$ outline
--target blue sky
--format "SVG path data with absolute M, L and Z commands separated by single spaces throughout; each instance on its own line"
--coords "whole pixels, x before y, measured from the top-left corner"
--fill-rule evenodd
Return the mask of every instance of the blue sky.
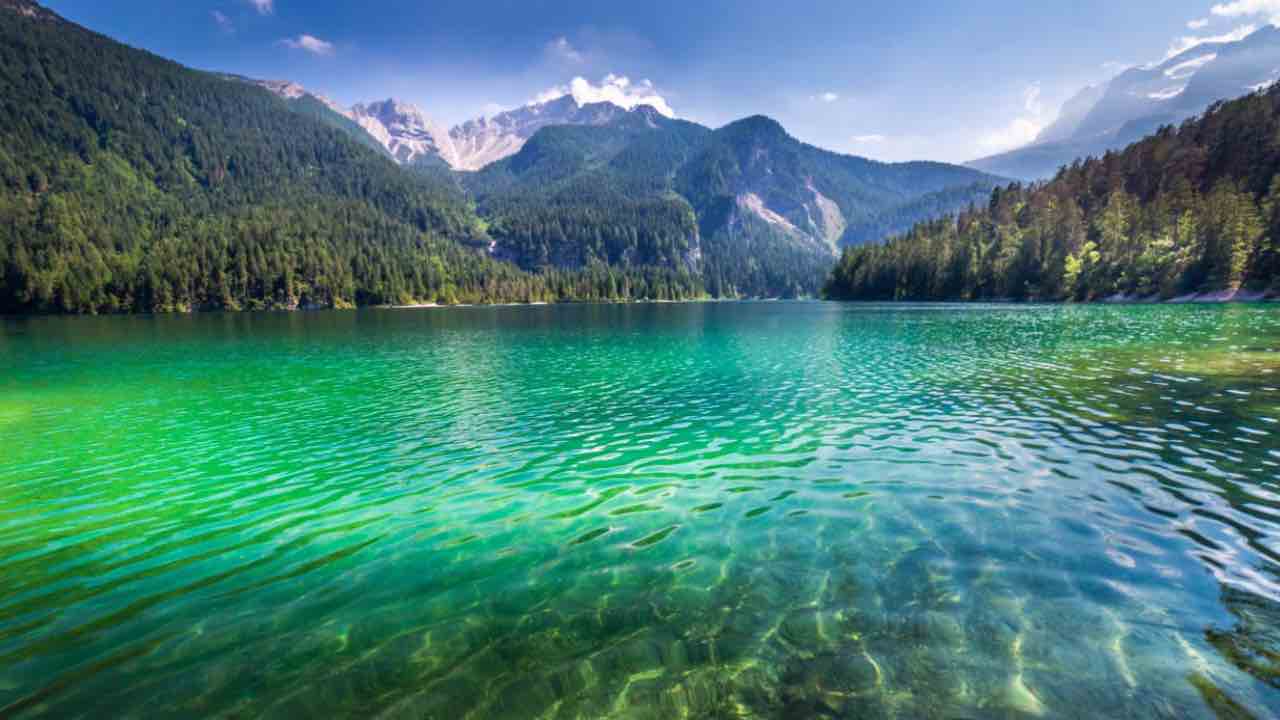
M 435 119 L 449 125 L 501 108 L 518 106 L 579 76 L 598 86 L 609 75 L 630 78 L 633 89 L 646 79 L 679 116 L 715 126 L 758 112 L 777 118 L 798 138 L 835 150 L 888 160 L 923 159 L 963 161 L 1012 147 L 1052 120 L 1061 102 L 1086 84 L 1102 81 L 1124 66 L 1161 60 L 1172 47 L 1280 19 L 1280 0 L 1075 0 L 1068 2 L 998 0 L 878 2 L 777 0 L 650 0 L 646 2 L 503 0 L 380 0 L 373 2 L 298 0 L 44 0 L 63 16 L 120 40 L 195 67 L 298 82 L 345 104 L 392 96 L 415 103 Z

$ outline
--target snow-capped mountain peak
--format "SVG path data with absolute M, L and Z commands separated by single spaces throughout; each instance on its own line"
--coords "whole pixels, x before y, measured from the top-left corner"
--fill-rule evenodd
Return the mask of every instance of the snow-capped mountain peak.
M 290 101 L 309 95 L 357 124 L 387 150 L 398 163 L 407 164 L 442 161 L 456 171 L 477 171 L 492 163 L 517 153 L 539 129 L 557 125 L 607 125 L 624 116 L 633 114 L 652 127 L 675 115 L 663 99 L 652 92 L 650 84 L 632 85 L 624 78 L 609 77 L 601 87 L 575 81 L 558 94 L 554 93 L 522 107 L 465 122 L 449 130 L 432 120 L 416 105 L 394 99 L 357 104 L 347 109 L 295 83 L 284 81 L 254 81 L 260 86 Z

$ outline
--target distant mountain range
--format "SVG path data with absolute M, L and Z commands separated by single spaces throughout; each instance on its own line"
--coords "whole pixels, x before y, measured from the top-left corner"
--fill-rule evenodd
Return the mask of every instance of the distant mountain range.
M 403 165 L 444 166 L 457 171 L 477 171 L 494 162 L 516 154 L 533 135 L 542 128 L 560 125 L 603 126 L 615 121 L 628 110 L 612 103 L 580 103 L 571 93 L 549 101 L 529 104 L 513 110 L 471 120 L 449 129 L 434 121 L 415 105 L 391 98 L 344 108 L 321 94 L 311 92 L 295 83 L 284 81 L 251 81 L 290 101 L 311 98 L 353 122 L 379 143 L 394 160 Z
M 584 102 L 571 94 L 444 130 L 411 105 L 390 100 L 346 108 L 301 86 L 195 71 L 88 31 L 27 0 L 0 0 L 0 258 L 0 312 L 155 311 L 407 303 L 804 296 L 816 294 L 840 247 L 874 240 L 984 199 L 1000 179 L 965 167 L 932 163 L 887 164 L 821 150 L 792 138 L 776 121 L 757 115 L 716 130 L 668 117 L 655 106 Z
M 1280 80 L 1280 29 L 1269 25 L 1238 41 L 1205 43 L 1156 64 L 1129 69 L 1107 83 L 1086 88 L 1065 104 L 1056 122 L 1045 129 L 1031 146 L 967 163 L 971 167 L 997 175 L 1025 179 L 1048 178 L 1077 159 L 1124 148 L 1165 125 L 1177 125 L 1204 112 L 1211 104 L 1261 90 Z
M 577 187 L 575 181 L 625 186 L 633 193 L 678 194 L 687 200 L 706 194 L 701 182 L 725 181 L 706 172 L 692 180 L 692 167 L 708 161 L 699 154 L 719 152 L 734 169 L 727 189 L 736 211 L 714 214 L 729 228 L 742 228 L 748 216 L 782 241 L 795 241 L 827 253 L 903 231 L 921 219 L 961 208 L 985 195 L 999 178 L 940 163 L 887 164 L 825 151 L 793 140 L 777 122 L 760 116 L 717 131 L 671 118 L 644 103 L 629 110 L 608 102 L 583 102 L 571 94 L 461 124 L 447 131 L 414 105 L 391 99 L 345 108 L 292 82 L 254 81 L 286 100 L 297 104 L 310 99 L 353 122 L 402 166 L 458 170 L 461 186 L 479 199 L 482 212 L 499 197 L 526 196 L 544 198 L 556 187 L 566 199 L 572 195 L 563 185 L 585 197 L 598 195 L 598 188 Z M 524 154 L 523 150 L 541 131 L 555 127 L 559 151 L 573 145 L 572 157 L 547 152 L 546 142 Z M 652 151 L 670 141 L 674 133 L 686 152 L 678 157 L 644 156 L 630 146 L 633 141 Z M 757 154 L 736 156 L 713 142 L 737 136 Z M 751 126 L 762 131 L 750 139 L 738 131 Z M 771 161 L 782 157 L 789 166 L 775 169 Z M 723 229 L 702 223 L 704 235 Z M 704 220 L 709 206 L 695 208 Z M 523 253 L 509 251 L 508 256 L 523 258 Z

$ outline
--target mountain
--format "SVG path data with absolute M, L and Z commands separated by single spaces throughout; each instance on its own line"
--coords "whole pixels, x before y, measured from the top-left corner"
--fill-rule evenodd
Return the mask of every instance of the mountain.
M 488 241 L 467 202 L 402 169 L 343 130 L 250 83 L 190 69 L 112 41 L 25 0 L 0 0 L 0 201 L 0 312 L 102 312 L 352 305 L 432 299 L 501 300 L 549 294 L 551 279 L 531 277 L 474 249 Z
M 563 97 L 443 132 L 412 106 L 387 101 L 346 109 L 297 85 L 195 71 L 91 32 L 25 0 L 0 0 L 0 258 L 0 312 L 145 312 L 438 302 L 558 301 L 814 295 L 840 244 L 863 241 L 886 229 L 965 206 L 994 180 L 972 169 L 924 163 L 891 165 L 829 153 L 799 142 L 769 118 L 752 118 L 715 130 L 669 117 L 650 105 L 624 107 Z M 447 163 L 482 165 L 477 172 L 454 172 Z
M 1088 85 L 1067 101 L 1061 109 L 1059 115 L 1053 123 L 1040 132 L 1036 139 L 1035 144 L 1046 144 L 1067 141 L 1074 137 L 1086 119 L 1107 93 L 1108 84 Z
M 610 103 L 580 104 L 571 94 L 551 101 L 533 104 L 486 118 L 469 121 L 452 129 L 450 135 L 459 154 L 454 169 L 474 171 L 518 152 L 529 139 L 542 128 L 561 125 L 601 126 L 614 122 L 629 111 Z
M 260 81 L 258 84 L 290 102 L 310 98 L 358 125 L 399 163 L 405 165 L 445 166 L 456 171 L 476 171 L 518 152 L 531 137 L 542 128 L 561 125 L 599 126 L 609 124 L 628 111 L 612 103 L 580 103 L 572 94 L 487 117 L 478 118 L 447 129 L 431 119 L 416 106 L 392 99 L 341 108 L 337 104 L 294 83 L 279 81 Z
M 325 96 L 311 93 L 298 84 L 287 81 L 262 81 L 231 74 L 220 74 L 225 79 L 259 86 L 278 96 L 290 109 L 296 113 L 310 117 L 346 134 L 349 138 L 390 158 L 392 157 L 387 148 L 368 131 L 352 119 L 347 111 Z
M 1061 167 L 1081 158 L 1125 147 L 1165 125 L 1176 125 L 1203 112 L 1214 103 L 1263 89 L 1280 79 L 1280 29 L 1269 25 L 1238 41 L 1205 43 L 1151 66 L 1129 69 L 1106 84 L 1085 89 L 1065 104 L 1058 120 L 1043 131 L 1032 146 L 968 163 L 972 167 L 996 174 L 1025 179 L 1039 179 L 1051 176 Z
M 494 239 L 493 252 L 528 269 L 601 262 L 617 265 L 654 263 L 701 273 L 712 295 L 794 296 L 813 293 L 840 247 L 881 237 L 878 233 L 964 207 L 987 196 L 996 179 L 966 168 L 930 163 L 886 164 L 824 151 L 792 138 L 776 121 L 763 117 L 748 118 L 714 131 L 693 123 L 668 118 L 646 105 L 627 111 L 603 104 L 582 106 L 581 113 L 613 118 L 603 124 L 547 127 L 536 133 L 517 154 L 462 177 Z
M 1076 300 L 1264 297 L 1280 295 L 1280 86 L 1212 107 L 1204 116 L 1175 129 L 1169 126 L 1119 152 L 1073 164 L 1049 182 L 998 188 L 984 207 L 920 225 L 893 241 L 846 250 L 824 292 L 835 299 L 878 300 Z
M 458 156 L 448 131 L 426 117 L 416 106 L 389 99 L 381 102 L 358 104 L 346 111 L 346 115 L 373 138 L 399 163 L 406 165 L 444 163 L 451 167 L 456 165 Z

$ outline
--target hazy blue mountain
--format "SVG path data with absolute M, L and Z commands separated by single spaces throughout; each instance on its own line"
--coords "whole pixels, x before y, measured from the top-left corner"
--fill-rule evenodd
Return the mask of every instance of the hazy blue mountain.
M 1204 112 L 1212 104 L 1264 89 L 1280 78 L 1280 29 L 1269 25 L 1238 41 L 1201 44 L 1162 62 L 1125 71 L 1105 85 L 1085 89 L 1065 104 L 1057 122 L 1045 129 L 1031 146 L 968 163 L 971 167 L 999 175 L 1027 179 L 1048 178 L 1077 159 L 1124 148 L 1165 125 L 1177 125 Z

